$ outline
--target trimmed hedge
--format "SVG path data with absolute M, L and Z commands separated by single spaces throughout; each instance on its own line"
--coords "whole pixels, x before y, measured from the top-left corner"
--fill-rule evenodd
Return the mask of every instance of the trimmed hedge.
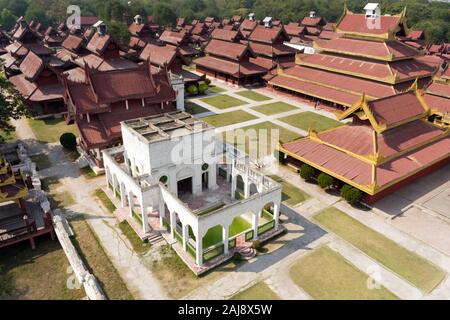
M 323 172 L 319 174 L 317 180 L 319 186 L 323 189 L 324 189 L 328 188 L 332 186 L 334 181 L 333 177 Z
M 300 171 L 300 175 L 303 179 L 307 181 L 311 179 L 313 177 L 315 173 L 315 169 L 314 168 L 307 164 L 303 164 L 301 167 Z
M 197 95 L 199 90 L 198 90 L 197 86 L 193 85 L 192 85 L 187 88 L 187 92 L 191 95 Z
M 59 141 L 60 139 L 60 144 L 65 148 L 69 150 L 75 150 L 77 145 L 77 142 L 76 137 L 73 133 L 69 132 L 68 132 L 61 134 Z
M 349 185 L 344 185 L 341 190 L 341 197 L 345 199 L 346 201 L 352 205 L 355 205 L 360 202 L 360 201 L 362 197 L 362 193 L 359 189 L 352 187 Z

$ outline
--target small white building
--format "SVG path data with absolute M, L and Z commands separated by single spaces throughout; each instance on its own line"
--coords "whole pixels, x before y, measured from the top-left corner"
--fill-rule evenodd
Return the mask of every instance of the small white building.
M 260 172 L 234 157 L 235 149 L 231 149 L 215 138 L 215 128 L 185 112 L 179 111 L 171 113 L 122 122 L 123 146 L 103 151 L 103 155 L 106 177 L 109 187 L 116 198 L 120 199 L 122 207 L 129 209 L 129 216 L 138 220 L 142 228 L 142 234 L 147 235 L 157 232 L 165 232 L 164 236 L 181 257 L 196 273 L 204 272 L 206 261 L 210 265 L 232 257 L 233 253 L 243 248 L 248 248 L 252 241 L 260 238 L 264 240 L 282 231 L 278 223 L 279 219 L 281 198 L 281 186 Z

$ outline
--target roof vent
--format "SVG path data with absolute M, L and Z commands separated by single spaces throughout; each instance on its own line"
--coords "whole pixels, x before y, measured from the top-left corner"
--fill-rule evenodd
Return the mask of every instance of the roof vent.
M 255 19 L 255 14 L 254 13 L 250 13 L 248 16 L 248 19 L 252 21 L 256 20 Z
M 375 18 L 380 17 L 381 13 L 381 11 L 379 3 L 368 3 L 364 8 L 364 9 L 366 12 L 366 18 Z
M 107 31 L 107 28 L 105 23 L 101 20 L 99 20 L 92 26 L 97 29 L 97 32 L 101 35 L 105 35 Z
M 143 23 L 143 19 L 141 15 L 136 15 L 134 18 L 135 24 L 139 25 Z
M 264 18 L 263 22 L 265 27 L 268 28 L 270 28 L 272 25 L 272 19 L 273 21 L 272 17 L 268 17 Z
M 314 11 L 310 11 L 309 14 L 310 19 L 311 18 L 315 18 L 316 16 L 316 12 Z

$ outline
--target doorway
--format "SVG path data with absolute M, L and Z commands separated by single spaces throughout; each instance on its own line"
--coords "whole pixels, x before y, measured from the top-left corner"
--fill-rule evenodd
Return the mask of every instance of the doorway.
M 208 189 L 208 172 L 203 172 L 202 177 L 202 191 L 204 191 Z
M 179 198 L 183 196 L 184 195 L 188 195 L 192 194 L 192 177 L 190 177 L 185 179 L 184 179 L 177 182 L 177 190 L 178 196 Z

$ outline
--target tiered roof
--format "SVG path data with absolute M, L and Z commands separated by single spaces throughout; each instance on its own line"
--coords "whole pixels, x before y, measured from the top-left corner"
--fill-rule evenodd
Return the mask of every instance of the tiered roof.
M 415 86 L 404 93 L 371 101 L 362 96 L 359 101 L 345 112 L 338 115 L 338 119 L 343 119 L 350 116 L 359 119 L 352 124 L 328 130 L 318 133 L 311 129 L 307 137 L 293 142 L 287 143 L 279 148 L 282 152 L 314 167 L 371 195 L 375 195 L 393 185 L 402 181 L 440 161 L 448 159 L 450 155 L 450 139 L 448 130 L 444 130 L 426 121 L 430 111 L 428 106 Z
M 424 96 L 425 100 L 430 107 L 433 113 L 441 117 L 443 121 L 442 125 L 450 126 L 450 68 L 448 67 L 443 71 L 442 71 L 435 76 L 432 81 L 426 89 Z
M 437 64 L 420 58 L 424 53 L 396 39 L 397 35 L 408 31 L 405 25 L 405 11 L 395 16 L 380 16 L 381 28 L 368 28 L 369 22 L 364 14 L 355 14 L 347 10 L 335 28 L 337 36 L 330 39 L 315 39 L 313 46 L 317 52 L 311 55 L 299 54 L 296 58 L 296 66 L 283 70 L 279 70 L 277 75 L 270 80 L 269 84 L 348 107 L 352 106 L 363 93 L 369 99 L 376 99 L 402 92 L 410 86 L 416 79 L 421 79 L 418 83 L 420 87 L 427 83 L 437 69 Z
M 28 189 L 24 178 L 20 172 L 13 172 L 10 162 L 9 164 L 4 157 L 0 155 L 0 204 L 3 203 L 20 199 L 24 197 L 28 194 Z

